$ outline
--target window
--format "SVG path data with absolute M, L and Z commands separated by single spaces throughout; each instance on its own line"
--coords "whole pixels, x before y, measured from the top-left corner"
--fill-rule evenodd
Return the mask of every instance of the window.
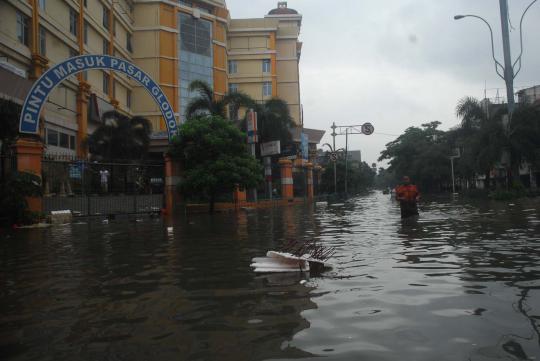
M 59 132 L 59 146 L 65 148 L 69 148 L 69 135 L 64 133 Z
M 126 47 L 129 52 L 131 52 L 133 51 L 132 48 L 131 33 L 128 32 L 126 35 Z
M 110 26 L 109 17 L 109 9 L 107 9 L 104 5 L 103 7 L 103 27 L 108 30 Z
M 115 37 L 117 33 L 116 30 L 117 23 L 116 19 L 113 19 L 113 34 Z
M 25 15 L 19 12 L 18 11 L 16 15 L 17 17 L 17 37 L 20 43 L 25 44 L 23 45 L 29 46 L 29 18 Z
M 272 83 L 270 82 L 264 82 L 263 85 L 263 96 L 271 96 L 272 94 Z
M 83 36 L 84 44 L 88 44 L 88 28 L 89 26 L 87 21 L 85 19 L 83 26 Z
M 85 1 L 82 3 L 84 3 L 84 7 L 87 8 L 88 5 L 87 0 L 83 0 Z
M 132 94 L 130 90 L 128 88 L 126 95 L 126 106 L 129 108 L 131 108 L 132 96 Z
M 105 39 L 103 39 L 103 54 L 108 54 L 109 52 L 109 41 Z
M 113 98 L 116 99 L 116 82 L 117 81 L 113 80 Z
M 77 36 L 78 32 L 78 13 L 74 10 L 71 8 L 69 9 L 70 15 L 70 33 L 76 36 Z
M 38 5 L 41 10 L 45 10 L 46 2 L 46 0 L 38 0 Z
M 69 146 L 70 149 L 75 150 L 76 148 L 76 143 L 75 136 L 71 135 L 69 137 L 70 148 Z
M 39 51 L 42 56 L 45 56 L 46 54 L 46 32 L 45 28 L 41 25 L 39 27 Z
M 270 73 L 271 71 L 271 63 L 270 59 L 264 59 L 262 65 L 262 69 L 263 73 Z
M 104 72 L 103 73 L 103 85 L 102 83 L 103 92 L 106 94 L 110 93 L 109 92 L 109 80 L 110 78 L 108 73 Z
M 238 65 L 236 60 L 230 60 L 228 63 L 228 69 L 230 74 L 238 73 L 237 72 L 237 65 Z
M 47 144 L 50 145 L 54 146 L 58 146 L 58 132 L 54 130 L 50 129 L 47 128 L 46 131 L 47 135 L 46 133 Z
M 234 83 L 229 83 L 229 93 L 233 93 L 238 92 L 238 84 Z

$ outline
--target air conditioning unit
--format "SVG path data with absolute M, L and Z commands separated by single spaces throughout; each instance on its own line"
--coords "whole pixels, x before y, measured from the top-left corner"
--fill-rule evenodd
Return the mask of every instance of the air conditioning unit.
M 201 15 L 201 13 L 199 9 L 195 8 L 193 10 L 192 16 L 197 19 L 200 19 Z

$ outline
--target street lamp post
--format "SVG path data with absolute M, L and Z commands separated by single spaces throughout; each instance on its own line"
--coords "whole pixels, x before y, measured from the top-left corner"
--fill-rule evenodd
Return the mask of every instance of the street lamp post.
M 507 94 L 508 120 L 508 129 L 510 126 L 511 119 L 515 106 L 514 91 L 513 82 L 515 78 L 521 70 L 521 62 L 523 51 L 523 45 L 522 26 L 524 17 L 527 12 L 537 0 L 533 0 L 524 11 L 521 17 L 520 24 L 520 53 L 515 62 L 512 64 L 511 55 L 511 49 L 508 24 L 508 0 L 499 0 L 503 48 L 504 60 L 504 67 L 496 58 L 494 48 L 493 32 L 489 23 L 482 17 L 475 15 L 458 15 L 454 16 L 454 20 L 458 20 L 469 17 L 476 18 L 484 22 L 488 27 L 490 32 L 491 38 L 492 55 L 495 65 L 496 73 L 505 81 Z M 503 69 L 502 75 L 500 69 Z M 518 67 L 516 71 L 516 64 Z
M 335 141 L 336 134 L 336 130 L 337 126 L 336 125 L 334 121 L 331 127 L 332 129 L 333 144 L 332 148 L 332 152 L 335 152 L 336 148 Z M 334 193 L 337 194 L 337 169 L 336 162 L 335 160 L 333 165 L 334 175 Z

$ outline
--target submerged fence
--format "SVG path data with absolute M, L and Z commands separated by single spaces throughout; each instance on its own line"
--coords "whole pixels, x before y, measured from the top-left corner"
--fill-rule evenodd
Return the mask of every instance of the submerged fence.
M 157 212 L 163 207 L 164 175 L 164 163 L 141 162 L 137 163 L 125 162 L 94 162 L 67 156 L 44 156 L 42 164 L 43 190 L 43 212 L 48 213 L 55 210 L 71 210 L 76 215 L 86 215 L 144 213 Z

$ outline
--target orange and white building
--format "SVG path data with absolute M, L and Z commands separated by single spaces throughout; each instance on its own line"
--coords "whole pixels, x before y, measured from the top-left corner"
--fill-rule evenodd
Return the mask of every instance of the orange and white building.
M 21 104 L 33 81 L 48 68 L 70 57 L 82 54 L 108 54 L 131 61 L 147 72 L 162 88 L 173 106 L 179 122 L 183 121 L 185 107 L 194 96 L 187 89 L 192 79 L 204 80 L 212 86 L 215 96 L 219 97 L 229 91 L 241 90 L 261 102 L 274 96 L 280 97 L 289 104 L 292 117 L 298 125 L 303 124 L 298 70 L 302 44 L 299 40 L 302 16 L 282 2 L 262 18 L 232 20 L 224 0 L 2 0 L 0 6 L 0 97 Z M 85 156 L 84 139 L 100 125 L 100 116 L 104 111 L 115 109 L 126 114 L 143 116 L 151 121 L 155 146 L 166 141 L 165 125 L 157 105 L 142 87 L 124 75 L 104 70 L 91 70 L 70 78 L 57 87 L 50 96 L 42 113 L 43 124 L 41 134 L 46 146 L 46 152 Z

